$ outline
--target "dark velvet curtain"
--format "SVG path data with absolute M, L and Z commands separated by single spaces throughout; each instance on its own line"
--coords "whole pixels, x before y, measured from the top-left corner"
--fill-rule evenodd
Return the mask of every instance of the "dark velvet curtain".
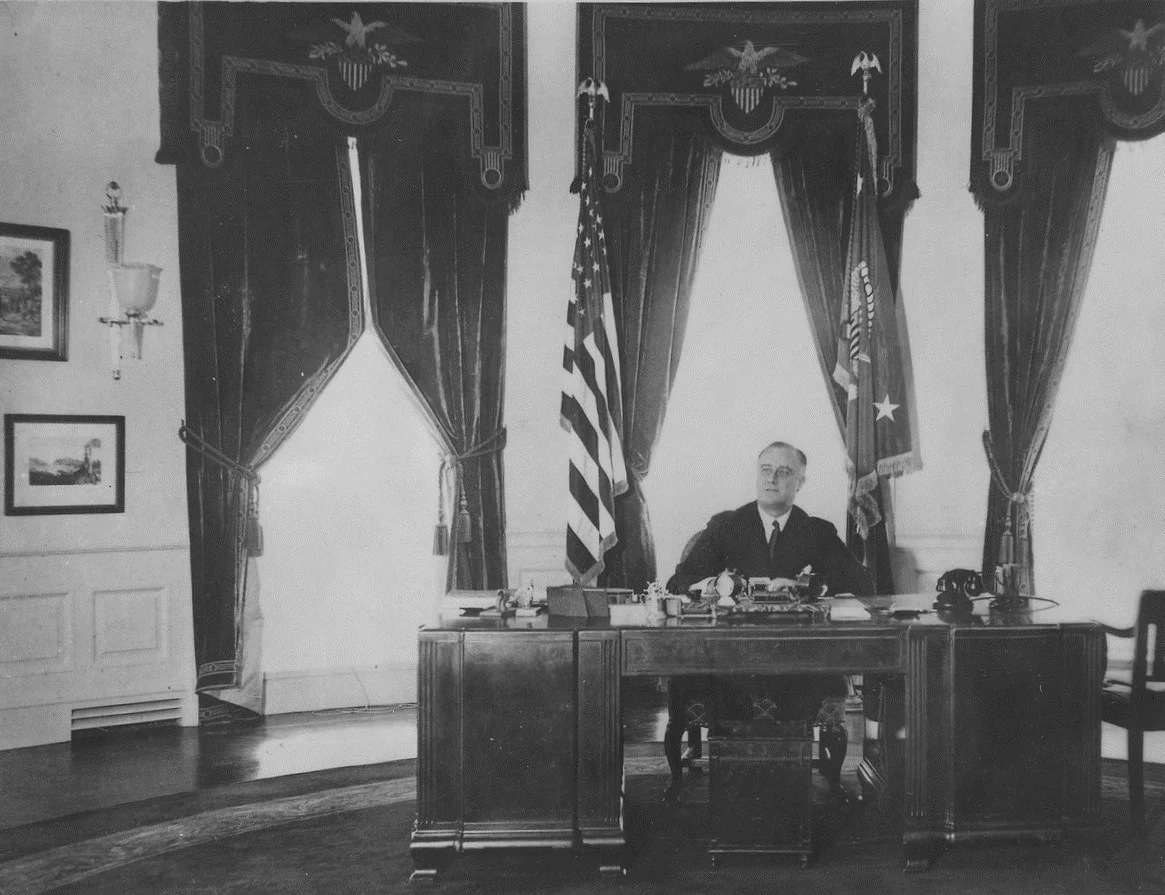
M 673 127 L 664 116 L 647 115 L 636 117 L 636 155 L 622 190 L 604 197 L 613 301 L 619 324 L 622 381 L 623 441 L 628 473 L 628 490 L 615 501 L 618 542 L 606 555 L 603 584 L 642 590 L 657 577 L 654 541 L 642 487 L 663 425 L 672 384 L 678 369 L 687 321 L 691 290 L 718 180 L 722 150 L 700 133 Z
M 290 433 L 347 354 L 362 329 L 358 256 L 355 250 L 355 212 L 344 144 L 320 126 L 310 90 L 267 90 L 257 86 L 239 100 L 238 143 L 229 161 L 218 169 L 192 163 L 178 165 L 180 259 L 186 375 L 186 407 L 194 625 L 199 691 L 237 685 L 241 660 L 240 631 L 248 558 L 262 551 L 254 471 Z
M 467 143 L 461 116 L 412 108 L 360 143 L 366 235 L 373 319 L 377 333 L 413 390 L 447 452 L 453 499 L 449 585 L 457 588 L 492 589 L 507 586 L 502 451 L 505 441 L 503 422 L 508 201 L 487 201 L 463 174 L 454 152 Z
M 1093 115 L 1085 114 L 1074 100 L 1045 100 L 1029 106 L 1024 129 L 1026 170 L 1016 195 L 1005 202 L 985 202 L 985 308 L 989 430 L 984 439 L 992 472 L 983 556 L 983 575 L 993 581 L 1001 551 L 1018 566 L 1017 588 L 1023 593 L 1034 593 L 1028 499 L 1036 467 L 1046 438 L 1057 390 L 1089 272 L 1110 171 L 1114 144 Z
M 840 303 L 848 290 L 847 247 L 853 210 L 853 163 L 856 141 L 860 135 L 854 111 L 815 115 L 801 124 L 794 139 L 770 153 L 802 295 L 814 335 L 820 367 L 834 400 L 833 407 L 841 434 L 844 439 L 846 394 L 832 378 L 840 329 Z M 871 528 L 868 541 L 858 535 L 852 518 L 847 517 L 847 545 L 875 572 L 878 593 L 892 593 L 892 509 L 884 478 L 877 495 L 884 520 Z M 905 198 L 879 207 L 879 217 L 893 290 L 897 294 L 904 218 L 916 190 L 912 186 L 897 192 Z

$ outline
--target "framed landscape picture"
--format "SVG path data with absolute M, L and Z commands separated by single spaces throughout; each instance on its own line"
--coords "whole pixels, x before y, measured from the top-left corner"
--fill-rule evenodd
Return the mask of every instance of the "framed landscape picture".
M 5 460 L 5 516 L 76 513 L 124 513 L 125 473 L 125 416 L 6 414 L 4 418 Z
M 69 231 L 59 229 L 0 223 L 0 358 L 65 361 L 67 357 L 67 334 L 69 267 Z

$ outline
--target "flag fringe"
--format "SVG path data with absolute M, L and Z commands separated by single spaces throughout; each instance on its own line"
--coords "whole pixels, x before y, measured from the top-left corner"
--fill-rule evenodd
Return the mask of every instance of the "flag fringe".
M 904 474 L 920 471 L 924 465 L 916 453 L 912 452 L 881 459 L 877 461 L 877 476 L 896 478 Z M 846 463 L 847 472 L 852 478 L 854 470 L 853 462 L 847 456 Z
M 600 561 L 596 566 L 592 566 L 585 576 L 568 558 L 565 563 L 568 574 L 570 574 L 574 584 L 578 586 L 586 586 L 592 583 L 605 569 L 604 563 Z
M 921 460 L 914 452 L 893 457 L 880 459 L 877 463 L 878 475 L 882 477 L 896 477 L 921 470 L 924 466 Z

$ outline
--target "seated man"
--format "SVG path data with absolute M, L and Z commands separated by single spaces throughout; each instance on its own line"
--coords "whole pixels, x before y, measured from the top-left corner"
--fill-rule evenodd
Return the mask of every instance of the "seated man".
M 793 502 L 805 479 L 807 461 L 803 451 L 778 440 L 759 453 L 756 487 L 757 499 L 737 509 L 715 515 L 681 561 L 667 585 L 669 592 L 683 594 L 693 585 L 729 569 L 747 578 L 770 578 L 770 590 L 794 584 L 797 576 L 807 567 L 820 576 L 831 594 L 871 595 L 876 587 L 871 573 L 850 553 L 831 522 L 808 515 Z M 683 711 L 690 702 L 712 702 L 729 711 L 741 703 L 741 690 L 763 691 L 773 713 L 779 719 L 815 718 L 823 698 L 845 696 L 845 680 L 825 674 L 780 678 L 753 678 L 749 681 L 719 681 L 702 678 L 673 678 L 669 687 L 669 719 L 665 736 L 665 748 L 673 778 L 678 778 L 681 768 L 680 743 L 686 724 Z M 823 728 L 821 746 L 832 761 L 822 763 L 822 770 L 835 786 L 845 748 L 844 726 L 836 716 Z M 700 757 L 699 726 L 689 730 L 689 757 Z

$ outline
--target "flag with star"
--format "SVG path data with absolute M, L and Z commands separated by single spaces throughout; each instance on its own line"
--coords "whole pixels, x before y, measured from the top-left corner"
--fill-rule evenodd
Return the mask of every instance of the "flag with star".
M 845 435 L 850 482 L 849 513 L 859 535 L 864 541 L 882 518 L 878 490 L 880 476 L 894 476 L 920 468 L 913 384 L 908 337 L 902 308 L 894 294 L 877 211 L 876 145 L 870 107 L 864 104 L 859 111 L 860 127 L 856 146 L 855 189 L 847 254 L 845 291 L 842 297 L 840 315 L 841 323 L 833 378 L 845 392 Z
M 614 498 L 628 489 L 621 435 L 622 423 L 618 340 L 610 285 L 600 199 L 595 130 L 593 115 L 582 127 L 581 175 L 579 182 L 579 212 L 572 274 L 574 287 L 568 308 L 564 358 L 564 384 L 561 403 L 561 423 L 570 436 L 569 487 L 567 514 L 566 567 L 577 584 L 592 584 L 604 567 L 604 555 L 616 542 Z

